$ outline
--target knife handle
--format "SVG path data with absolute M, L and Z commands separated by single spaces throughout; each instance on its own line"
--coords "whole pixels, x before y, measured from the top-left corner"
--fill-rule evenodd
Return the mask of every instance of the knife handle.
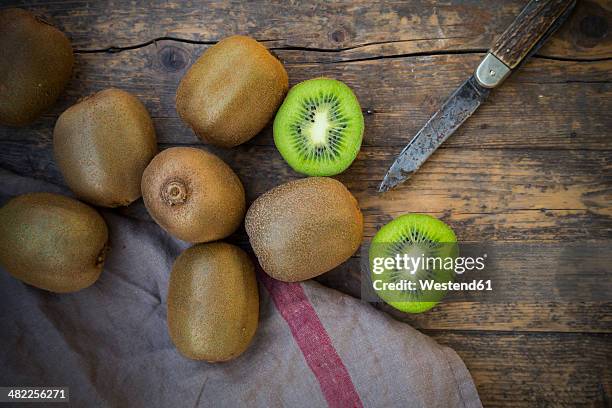
M 574 0 L 531 0 L 514 21 L 497 40 L 490 51 L 498 59 L 510 69 L 516 68 L 548 32 L 558 19 L 562 16 L 568 8 L 574 4 Z

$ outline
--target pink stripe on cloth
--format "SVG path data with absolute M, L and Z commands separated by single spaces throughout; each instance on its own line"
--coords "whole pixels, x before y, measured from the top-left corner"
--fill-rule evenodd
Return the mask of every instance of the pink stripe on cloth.
M 258 273 L 260 280 L 265 286 L 277 308 L 287 323 L 295 340 L 303 354 L 306 361 L 319 383 L 323 394 L 329 406 L 333 408 L 358 407 L 363 407 L 361 400 L 354 386 L 349 373 L 334 347 L 316 312 L 299 283 L 286 283 L 271 278 L 258 267 Z

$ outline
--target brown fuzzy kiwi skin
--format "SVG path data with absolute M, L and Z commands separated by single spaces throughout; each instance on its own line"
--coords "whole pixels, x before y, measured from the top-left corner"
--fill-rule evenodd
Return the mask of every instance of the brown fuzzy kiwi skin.
M 52 106 L 67 85 L 71 75 L 74 62 L 73 50 L 67 37 L 58 29 L 22 9 L 11 8 L 0 11 L 0 124 L 12 126 L 24 126 L 31 123 Z
M 167 302 L 167 320 L 170 337 L 179 351 L 188 358 L 213 362 L 227 361 L 237 357 L 247 349 L 257 329 L 259 314 L 259 297 L 253 263 L 244 251 L 238 247 L 222 242 L 195 245 L 182 253 L 175 262 L 170 277 Z
M 267 48 L 252 38 L 244 36 L 232 36 L 224 39 L 206 51 L 191 67 L 180 82 L 176 97 L 176 107 L 179 115 L 203 141 L 221 147 L 233 147 L 247 141 L 259 133 L 272 118 L 288 90 L 288 76 L 281 62 L 269 52 Z
M 53 140 L 55 159 L 67 184 L 78 197 L 90 203 L 105 207 L 113 207 L 126 206 L 141 197 L 140 182 L 145 168 L 158 151 L 154 126 L 148 112 L 142 103 L 133 95 L 120 89 L 109 88 L 85 98 L 62 113 L 55 126 Z
M 310 177 L 289 182 L 276 187 L 256 199 L 247 212 L 245 224 L 250 243 L 264 271 L 272 277 L 285 282 L 293 282 L 309 279 L 331 270 L 345 261 L 356 252 L 361 243 L 363 235 L 363 217 L 356 200 L 343 184 L 333 178 L 319 177 Z
M 142 180 L 142 193 L 145 206 L 154 220 L 169 233 L 179 239 L 192 243 L 209 242 L 227 237 L 237 229 L 242 222 L 246 208 L 244 188 L 239 178 L 225 162 L 212 153 L 200 149 L 188 147 L 173 147 L 163 151 L 154 158 L 144 172 Z
M 108 246 L 108 230 L 104 220 L 97 211 L 87 205 L 68 197 L 50 193 L 30 193 L 14 197 L 0 209 L 0 263 L 9 274 L 22 281 L 38 288 L 57 293 L 65 293 L 77 291 L 92 285 L 97 280 L 101 273 Z

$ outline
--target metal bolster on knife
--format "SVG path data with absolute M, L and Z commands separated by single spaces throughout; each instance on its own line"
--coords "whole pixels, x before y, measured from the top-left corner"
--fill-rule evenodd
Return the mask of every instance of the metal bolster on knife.
M 495 88 L 501 84 L 511 72 L 511 69 L 495 56 L 491 53 L 487 53 L 486 57 L 481 62 L 475 72 L 475 78 L 480 85 L 486 88 Z

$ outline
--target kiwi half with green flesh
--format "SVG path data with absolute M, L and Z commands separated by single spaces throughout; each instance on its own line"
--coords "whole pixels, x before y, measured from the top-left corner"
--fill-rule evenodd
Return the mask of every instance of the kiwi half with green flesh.
M 275 144 L 282 156 L 296 172 L 311 176 L 330 176 L 338 174 L 347 169 L 355 159 L 360 149 L 364 130 L 364 120 L 358 100 L 350 88 L 345 84 L 337 80 L 325 78 L 316 78 L 299 83 L 291 89 L 277 113 L 273 128 Z
M 249 37 L 236 35 L 224 39 L 207 50 L 192 66 L 181 80 L 176 95 L 176 108 L 181 119 L 191 127 L 200 139 L 208 143 L 222 147 L 231 147 L 244 143 L 260 132 L 273 117 L 288 90 L 288 77 L 283 65 L 264 45 Z
M 54 157 L 67 184 L 78 197 L 93 204 L 106 207 L 116 207 L 128 205 L 141 196 L 140 183 L 145 168 L 157 152 L 157 143 L 153 123 L 144 105 L 133 95 L 120 89 L 110 88 L 85 98 L 62 113 L 56 123 L 53 135 Z
M 14 197 L 0 209 L 0 264 L 14 277 L 32 286 L 58 293 L 74 292 L 92 285 L 98 278 L 102 270 L 107 248 L 108 230 L 105 221 L 96 210 L 74 199 L 56 194 L 46 193 L 30 193 Z
M 301 281 L 315 277 L 336 267 L 351 257 L 360 246 L 363 234 L 363 217 L 356 200 L 344 185 L 335 179 L 323 177 L 311 177 L 288 182 L 276 187 L 257 198 L 248 210 L 245 220 L 245 227 L 252 247 L 264 271 L 272 277 L 285 282 Z
M 241 224 L 246 208 L 244 188 L 239 178 L 229 166 L 214 154 L 200 149 L 188 147 L 173 147 L 163 151 L 154 158 L 144 171 L 141 185 L 144 203 L 152 218 L 163 228 L 172 235 L 182 240 L 193 243 L 208 242 L 224 238 L 234 232 Z
M 70 41 L 61 31 L 27 11 L 21 9 L 11 8 L 0 11 L 0 124 L 15 126 L 24 126 L 32 122 L 53 105 L 68 83 L 71 76 L 74 60 L 73 50 Z
M 454 271 L 450 268 L 433 262 L 427 265 L 423 262 L 416 271 L 403 269 L 385 268 L 382 274 L 375 274 L 373 266 L 374 258 L 385 258 L 407 255 L 415 258 L 424 257 L 445 259 L 458 257 L 457 238 L 452 229 L 443 222 L 431 216 L 423 214 L 406 214 L 395 219 L 381 228 L 374 237 L 370 245 L 369 256 L 372 281 L 377 280 L 387 283 L 396 283 L 403 280 L 415 282 L 415 291 L 377 290 L 376 293 L 388 304 L 401 311 L 411 313 L 419 313 L 431 309 L 445 296 L 445 291 L 421 290 L 418 280 L 433 280 L 437 282 L 447 282 L 454 278 Z
M 213 362 L 227 361 L 240 355 L 247 349 L 257 329 L 259 312 L 259 298 L 254 267 L 248 255 L 238 247 L 222 242 L 199 244 L 184 251 L 175 261 L 170 277 L 167 302 L 167 322 L 171 339 L 179 351 L 188 358 Z

